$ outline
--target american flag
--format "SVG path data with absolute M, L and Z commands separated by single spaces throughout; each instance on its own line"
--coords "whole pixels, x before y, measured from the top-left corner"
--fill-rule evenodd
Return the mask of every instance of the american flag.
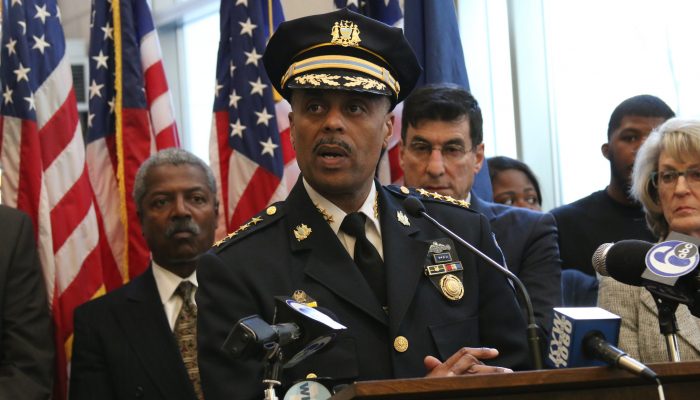
M 353 11 L 358 12 L 389 25 L 403 28 L 404 15 L 399 0 L 334 0 L 335 6 L 339 8 L 347 7 Z M 376 174 L 379 181 L 383 184 L 394 184 L 401 183 L 403 179 L 403 172 L 400 166 L 399 159 L 399 146 L 401 135 L 401 115 L 403 103 L 399 103 L 393 111 L 395 117 L 393 131 L 386 151 L 381 157 Z
M 227 231 L 233 230 L 270 203 L 284 199 L 299 174 L 289 136 L 287 113 L 290 105 L 282 100 L 275 102 L 273 91 L 261 60 L 269 34 L 284 19 L 279 1 L 222 0 L 220 10 L 220 27 L 221 33 L 218 54 L 212 130 L 210 146 L 210 158 L 220 189 L 221 216 Z
M 334 0 L 336 7 L 346 7 L 392 26 L 404 28 L 405 36 L 413 48 L 424 71 L 419 80 L 416 87 L 431 83 L 455 83 L 469 90 L 467 71 L 459 31 L 454 1 L 417 0 L 403 1 L 403 11 L 399 0 Z M 402 103 L 394 109 L 395 118 L 394 131 L 387 151 L 380 162 L 377 174 L 381 183 L 400 183 L 404 175 L 399 164 L 399 151 Z M 491 182 L 489 176 L 487 163 L 485 161 L 474 179 L 473 190 L 480 198 L 489 201 L 493 199 Z
M 85 147 L 79 122 L 70 66 L 66 53 L 60 13 L 55 0 L 12 0 L 3 2 L 3 16 L 0 76 L 3 97 L 0 103 L 0 159 L 3 168 L 2 199 L 7 205 L 24 210 L 32 217 L 54 322 L 57 355 L 56 400 L 66 397 L 67 367 L 72 344 L 73 308 L 105 291 L 105 283 L 116 273 L 116 265 L 103 256 L 107 246 L 86 165 Z
M 150 255 L 141 231 L 132 197 L 134 177 L 141 163 L 157 150 L 180 145 L 170 96 L 161 58 L 159 44 L 150 9 L 146 0 L 93 0 L 91 18 L 88 133 L 87 157 L 90 177 L 103 218 L 113 260 L 119 267 L 118 281 L 125 282 L 144 271 L 148 267 Z

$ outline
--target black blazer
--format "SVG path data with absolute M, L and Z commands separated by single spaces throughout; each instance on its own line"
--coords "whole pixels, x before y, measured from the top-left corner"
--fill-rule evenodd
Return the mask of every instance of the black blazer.
M 117 399 L 173 399 L 192 400 L 196 397 L 174 337 L 168 323 L 158 292 L 152 269 L 150 268 L 125 286 L 76 308 L 74 322 L 74 340 L 70 387 L 70 400 Z
M 273 321 L 274 296 L 291 296 L 295 290 L 303 290 L 321 306 L 332 311 L 348 329 L 329 347 L 283 372 L 283 384 L 290 384 L 312 372 L 321 377 L 332 377 L 334 382 L 425 376 L 423 357 L 433 355 L 444 360 L 463 346 L 498 348 L 501 356 L 487 363 L 518 369 L 528 368 L 529 364 L 524 323 L 512 290 L 505 278 L 467 251 L 452 245 L 463 265 L 464 298 L 457 301 L 448 300 L 430 281 L 423 271 L 433 239 L 444 239 L 444 235 L 426 221 L 408 216 L 408 227 L 397 214 L 404 211 L 401 202 L 405 196 L 399 191 L 378 187 L 379 218 L 382 232 L 389 310 L 385 313 L 351 258 L 309 198 L 300 179 L 285 202 L 276 204 L 274 213 L 263 212 L 256 217 L 262 219 L 219 247 L 214 254 L 203 254 L 198 271 L 199 288 L 197 292 L 199 363 L 205 397 L 209 400 L 228 399 L 259 399 L 263 393 L 261 361 L 230 360 L 220 349 L 229 331 L 240 318 L 256 313 L 269 322 Z M 498 257 L 486 218 L 461 207 L 434 201 L 426 201 L 427 210 L 492 257 Z M 312 230 L 304 240 L 297 240 L 293 232 L 303 224 Z M 406 352 L 395 351 L 394 342 L 399 335 L 408 340 Z
M 54 359 L 54 341 L 43 276 L 36 249 L 31 220 L 27 215 L 15 209 L 0 205 L 0 222 L 3 226 L 0 230 L 0 399 L 48 399 L 52 391 Z
M 503 253 L 509 270 L 519 277 L 530 294 L 537 321 L 548 333 L 551 329 L 553 314 L 552 308 L 562 306 L 561 279 L 561 262 L 558 244 L 558 238 L 556 222 L 551 214 L 494 203 L 485 202 L 472 192 L 470 208 L 486 216 L 496 237 L 497 242 Z

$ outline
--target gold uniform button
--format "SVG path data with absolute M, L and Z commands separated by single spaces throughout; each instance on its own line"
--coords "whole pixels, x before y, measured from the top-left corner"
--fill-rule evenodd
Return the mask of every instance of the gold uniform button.
M 266 214 L 271 216 L 275 214 L 277 210 L 275 206 L 271 206 L 266 209 Z
M 401 186 L 400 189 L 401 192 L 406 195 L 410 194 L 410 190 L 405 186 Z
M 314 373 L 308 373 L 306 376 L 307 379 L 313 379 L 317 378 L 317 375 Z
M 403 336 L 397 336 L 394 341 L 394 347 L 396 351 L 402 353 L 408 350 L 408 340 Z

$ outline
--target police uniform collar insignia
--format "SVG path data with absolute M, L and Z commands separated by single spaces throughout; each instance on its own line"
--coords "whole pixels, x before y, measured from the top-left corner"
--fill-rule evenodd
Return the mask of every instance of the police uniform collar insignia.
M 397 218 L 400 223 L 406 226 L 410 226 L 410 222 L 407 216 L 403 212 L 399 210 L 398 212 L 397 210 Z
M 326 222 L 330 224 L 334 223 L 334 219 L 332 215 L 326 210 L 320 206 L 316 203 L 314 203 L 314 205 L 319 212 L 323 217 Z
M 378 202 L 378 191 L 376 191 L 375 194 L 374 205 L 373 203 L 374 218 L 378 220 L 379 219 Z
M 335 22 L 331 30 L 331 44 L 339 45 L 345 47 L 351 46 L 352 47 L 358 47 L 361 41 L 359 36 L 360 32 L 358 26 L 354 22 L 345 20 Z
M 308 238 L 312 232 L 312 229 L 306 225 L 305 224 L 301 224 L 296 227 L 293 232 L 298 242 L 302 241 Z

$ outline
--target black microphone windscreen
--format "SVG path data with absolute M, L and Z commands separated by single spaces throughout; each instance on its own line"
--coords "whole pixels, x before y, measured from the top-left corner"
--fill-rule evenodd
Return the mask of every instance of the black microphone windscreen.
M 421 217 L 421 213 L 425 211 L 425 208 L 422 202 L 417 198 L 412 196 L 408 196 L 403 202 L 404 207 L 409 214 L 414 217 Z
M 653 247 L 652 243 L 640 240 L 624 240 L 616 243 L 608 250 L 605 263 L 610 276 L 618 281 L 629 285 L 642 286 L 642 274 L 646 268 L 646 262 L 645 260 L 647 252 Z

